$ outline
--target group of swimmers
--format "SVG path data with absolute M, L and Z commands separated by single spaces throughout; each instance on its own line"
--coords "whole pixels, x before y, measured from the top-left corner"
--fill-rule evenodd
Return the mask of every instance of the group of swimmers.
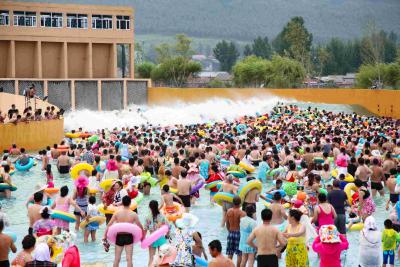
M 363 267 L 389 265 L 394 266 L 397 232 L 400 228 L 400 204 L 397 204 L 400 190 L 400 122 L 394 119 L 363 116 L 355 114 L 334 113 L 316 109 L 301 109 L 294 105 L 278 105 L 268 114 L 253 117 L 245 116 L 234 121 L 191 125 L 177 125 L 166 127 L 147 125 L 86 133 L 81 129 L 67 133 L 65 140 L 40 152 L 41 168 L 46 174 L 46 186 L 38 186 L 27 202 L 29 220 L 29 236 L 57 236 L 69 231 L 69 222 L 75 222 L 75 231 L 84 228 L 84 242 L 96 241 L 96 231 L 105 220 L 107 225 L 102 241 L 105 250 L 115 243 L 114 267 L 120 264 L 121 254 L 125 249 L 127 265 L 132 266 L 133 243 L 142 241 L 149 253 L 148 266 L 254 266 L 277 266 L 283 253 L 286 266 L 309 266 L 309 250 L 313 249 L 320 256 L 320 266 L 341 266 L 341 251 L 358 244 L 349 244 L 346 238 L 347 231 L 360 231 L 360 256 L 357 264 Z M 211 205 L 221 205 L 221 226 L 228 230 L 225 258 L 220 240 L 210 242 L 208 248 L 212 258 L 207 262 L 207 255 L 202 243 L 202 235 L 194 229 L 199 219 L 191 209 L 203 188 L 209 190 Z M 373 199 L 385 196 L 389 193 L 386 206 L 389 211 L 382 233 L 374 220 L 376 206 Z M 62 174 L 70 173 L 74 181 L 75 190 L 70 197 L 68 187 L 54 188 L 52 165 Z M 149 217 L 139 219 L 137 209 L 143 197 L 149 197 L 151 187 L 160 187 L 161 196 L 149 202 Z M 4 182 L 11 183 L 9 155 L 4 157 L 1 171 Z M 27 154 L 15 146 L 8 153 L 23 159 Z M 265 205 L 261 212 L 262 224 L 258 225 L 256 218 L 260 216 L 259 205 Z M 138 228 L 125 228 L 125 222 Z M 68 214 L 71 205 L 74 209 L 74 215 Z M 231 260 L 236 254 L 236 264 Z

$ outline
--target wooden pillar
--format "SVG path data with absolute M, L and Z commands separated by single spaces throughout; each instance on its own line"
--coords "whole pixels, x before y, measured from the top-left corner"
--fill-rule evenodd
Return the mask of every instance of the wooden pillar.
M 68 49 L 67 42 L 63 42 L 63 44 L 60 63 L 61 64 L 60 68 L 61 72 L 61 78 L 67 79 L 68 77 Z
M 86 57 L 86 71 L 87 69 L 86 77 L 89 78 L 93 78 L 93 61 L 92 44 L 90 41 L 88 44 L 87 42 Z
M 70 82 L 71 88 L 70 87 L 71 91 L 71 110 L 74 111 L 75 111 L 76 107 L 75 96 L 75 80 L 71 80 Z
M 15 55 L 15 41 L 13 40 L 11 40 L 9 44 L 8 55 L 9 55 L 7 59 L 7 77 L 10 78 L 15 78 L 16 76 L 16 67 L 15 62 L 16 64 Z
M 19 93 L 19 80 L 16 79 L 15 82 L 15 89 L 14 87 L 15 91 L 15 94 L 18 95 Z
M 123 108 L 126 109 L 128 104 L 127 101 L 127 79 L 123 79 Z
M 44 88 L 43 86 L 44 92 L 43 91 L 44 95 L 44 96 L 48 96 L 48 80 L 44 80 L 43 82 L 44 86 L 43 84 Z
M 102 82 L 101 80 L 97 80 L 97 89 L 98 105 L 98 111 L 101 111 L 102 109 Z
M 134 52 L 135 54 L 134 47 L 134 43 L 132 43 L 128 46 L 130 46 L 129 62 L 130 64 L 130 78 L 133 79 L 134 79 L 134 72 L 135 74 L 134 65 L 134 57 L 135 59 Z
M 112 78 L 116 78 L 117 76 L 117 47 L 116 43 L 113 43 L 110 47 L 111 51 L 110 52 L 110 70 L 109 68 L 110 73 L 110 77 Z
M 42 78 L 42 56 L 41 41 L 36 41 L 35 47 L 35 51 L 34 58 L 35 58 L 34 75 L 35 78 Z

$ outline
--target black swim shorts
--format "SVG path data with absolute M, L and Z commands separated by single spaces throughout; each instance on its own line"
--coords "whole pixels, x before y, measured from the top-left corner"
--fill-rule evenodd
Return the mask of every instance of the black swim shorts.
M 115 244 L 118 246 L 122 246 L 129 245 L 133 244 L 133 235 L 128 233 L 120 233 L 116 235 L 116 240 Z
M 258 255 L 257 258 L 257 266 L 260 267 L 278 267 L 278 259 L 276 255 L 272 254 L 273 255 Z
M 381 182 L 371 182 L 371 189 L 375 189 L 375 190 L 379 191 L 383 189 L 383 186 Z
M 191 207 L 190 196 L 188 195 L 178 195 L 181 200 L 182 200 L 184 207 L 188 208 Z

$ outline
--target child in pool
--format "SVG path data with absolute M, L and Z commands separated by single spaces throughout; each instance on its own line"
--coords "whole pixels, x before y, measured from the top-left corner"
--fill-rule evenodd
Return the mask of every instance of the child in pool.
M 31 254 L 33 251 L 35 247 L 36 239 L 34 236 L 30 235 L 26 235 L 22 241 L 22 246 L 23 250 L 17 254 L 16 258 L 11 262 L 12 266 L 25 266 L 26 263 L 29 262 L 33 261 L 33 258 Z
M 203 246 L 202 239 L 202 235 L 198 232 L 194 232 L 193 235 L 193 239 L 195 243 L 194 244 L 192 247 L 192 251 L 193 255 L 195 255 L 199 257 L 202 257 L 203 254 L 205 259 L 207 262 L 208 258 L 207 255 Z
M 96 232 L 99 228 L 99 223 L 97 222 L 93 222 L 88 224 L 85 228 L 84 235 L 84 242 L 87 243 L 89 238 L 89 233 L 91 236 L 92 242 L 96 242 Z M 94 196 L 90 196 L 88 202 L 89 202 L 88 207 L 86 221 L 89 221 L 90 218 L 97 216 L 99 216 L 98 208 L 96 204 L 96 197 Z
M 382 233 L 382 239 L 383 261 L 383 267 L 389 266 L 394 267 L 395 251 L 396 247 L 396 243 L 398 235 L 396 231 L 393 229 L 393 225 L 392 220 L 388 219 L 384 221 L 384 224 L 385 228 Z
M 46 183 L 48 188 L 54 188 L 54 184 L 53 179 L 54 179 L 53 174 L 51 170 L 51 166 L 49 163 L 46 167 Z
M 349 213 L 349 220 L 348 218 L 349 223 L 346 226 L 347 230 L 349 230 L 353 225 L 353 224 L 361 222 L 360 221 L 360 219 L 358 215 L 357 216 L 357 211 L 351 210 Z

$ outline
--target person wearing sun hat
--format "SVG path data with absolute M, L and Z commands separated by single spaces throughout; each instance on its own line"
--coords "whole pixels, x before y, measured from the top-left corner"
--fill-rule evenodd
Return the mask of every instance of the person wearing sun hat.
M 110 158 L 107 162 L 106 167 L 106 169 L 103 176 L 103 180 L 108 179 L 118 179 L 119 177 L 119 175 L 117 163 L 113 158 L 111 155 Z
M 160 246 L 157 254 L 155 255 L 153 263 L 153 266 L 162 267 L 166 267 L 173 263 L 177 255 L 177 251 L 175 247 L 169 244 L 165 244 L 161 246 Z
M 188 213 L 184 213 L 180 219 L 176 220 L 176 226 L 177 226 L 176 230 L 175 243 L 177 250 L 177 254 L 173 264 L 175 266 L 189 267 L 194 265 L 191 250 L 192 246 L 194 242 L 193 237 L 194 232 L 193 227 L 198 223 L 199 219 L 195 215 Z
M 340 255 L 342 251 L 348 249 L 349 244 L 345 236 L 339 233 L 335 225 L 322 225 L 319 231 L 319 236 L 316 237 L 313 243 L 312 247 L 315 252 L 319 254 L 320 258 L 320 267 L 341 267 Z
M 82 211 L 86 214 L 87 213 L 89 193 L 88 184 L 89 186 L 89 180 L 88 178 L 84 176 L 79 176 L 75 181 L 75 185 L 76 189 L 74 193 L 72 198 L 76 203 L 79 207 L 81 211 Z M 81 213 L 78 209 L 74 209 L 74 214 L 76 218 L 75 230 L 78 232 L 81 219 Z

